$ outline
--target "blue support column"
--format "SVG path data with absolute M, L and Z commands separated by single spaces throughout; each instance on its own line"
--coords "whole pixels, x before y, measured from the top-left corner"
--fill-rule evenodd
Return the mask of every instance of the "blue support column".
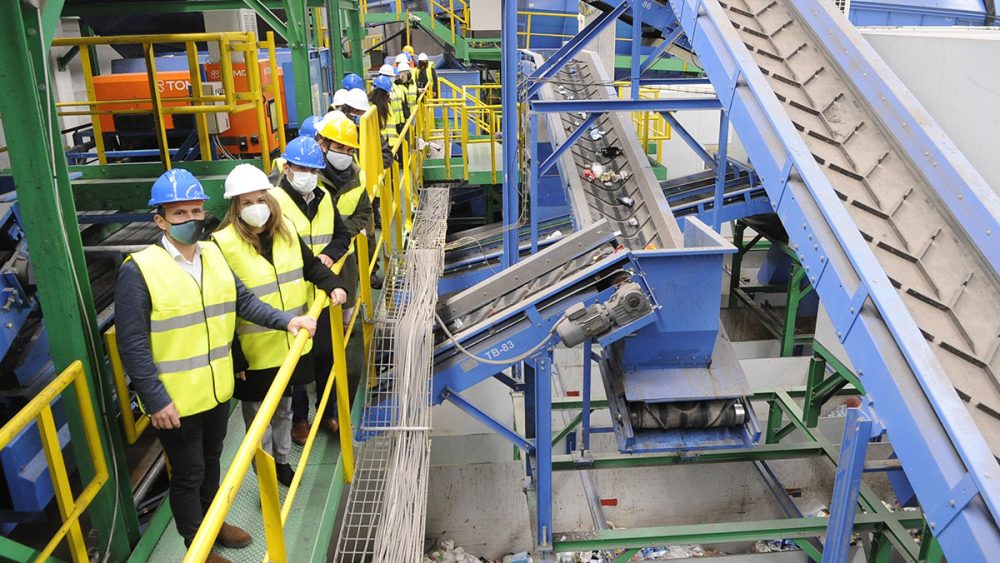
M 652 67 L 663 54 L 667 50 L 672 46 L 683 33 L 682 28 L 678 25 L 645 59 L 640 66 L 640 74 L 644 73 Z
M 583 379 L 581 392 L 582 396 L 582 411 L 581 416 L 582 438 L 582 450 L 589 451 L 591 422 L 591 389 L 592 367 L 592 355 L 593 343 L 592 339 L 588 338 L 583 342 Z
M 728 169 L 728 158 L 727 154 L 728 150 L 729 122 L 728 114 L 724 110 L 720 112 L 720 128 L 715 170 L 716 174 L 712 226 L 717 232 L 721 232 L 723 199 L 725 187 L 725 182 Z
M 677 134 L 699 157 L 704 162 L 711 168 L 714 169 L 716 165 L 715 161 L 712 157 L 701 145 L 677 120 L 670 112 L 661 112 L 662 117 L 667 121 L 671 128 L 673 133 Z
M 540 180 L 539 172 L 538 129 L 538 116 L 535 112 L 530 114 L 530 127 L 529 140 L 530 150 L 529 154 L 530 158 L 530 167 L 528 183 L 529 187 L 530 219 L 530 246 L 532 255 L 538 252 L 538 197 Z
M 632 22 L 631 26 L 632 32 L 631 77 L 631 83 L 630 87 L 632 100 L 639 100 L 641 65 L 642 11 L 642 1 L 637 1 L 632 3 L 631 9 L 632 17 Z
M 546 174 L 552 166 L 558 162 L 558 159 L 592 127 L 603 113 L 595 113 L 591 112 L 588 116 L 586 120 L 558 147 L 548 156 L 544 163 L 539 164 L 539 174 Z M 532 126 L 533 134 L 536 130 L 534 121 Z M 536 114 L 531 117 L 534 119 Z
M 533 449 L 532 444 L 525 438 L 468 401 L 458 393 L 449 388 L 445 388 L 442 392 L 442 398 L 450 402 L 464 412 L 482 423 L 516 446 L 523 450 L 526 454 L 530 454 Z
M 518 259 L 518 236 L 517 225 L 519 212 L 518 179 L 518 112 L 517 71 L 519 59 L 519 52 L 517 48 L 517 0 L 501 0 L 502 20 L 501 30 L 502 36 L 502 64 L 501 81 L 502 103 L 502 146 L 503 168 L 502 183 L 503 252 L 500 265 L 505 269 L 515 264 Z
M 860 409 L 852 408 L 847 410 L 847 417 L 836 474 L 830 509 L 830 519 L 823 554 L 823 563 L 846 563 L 848 556 L 849 544 L 853 528 L 860 486 L 864 470 L 864 465 L 872 421 L 865 416 Z
M 552 546 L 552 515 L 553 501 L 552 478 L 552 449 L 551 438 L 552 434 L 551 369 L 552 355 L 547 352 L 538 356 L 533 360 L 534 372 L 535 441 L 537 522 L 536 539 L 539 551 L 550 551 Z

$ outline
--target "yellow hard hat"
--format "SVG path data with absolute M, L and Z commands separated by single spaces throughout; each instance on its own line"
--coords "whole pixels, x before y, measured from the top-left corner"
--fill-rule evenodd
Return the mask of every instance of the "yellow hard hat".
M 415 51 L 413 47 L 409 45 L 407 45 L 403 47 L 403 51 L 412 55 L 416 52 Z
M 334 112 L 330 119 L 326 121 L 320 129 L 319 134 L 326 139 L 357 149 L 359 148 L 358 129 L 351 119 L 341 112 Z

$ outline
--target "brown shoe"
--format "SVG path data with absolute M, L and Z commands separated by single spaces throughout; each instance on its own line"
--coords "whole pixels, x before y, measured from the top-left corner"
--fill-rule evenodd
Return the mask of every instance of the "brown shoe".
M 215 542 L 227 548 L 242 548 L 248 546 L 252 540 L 251 536 L 244 530 L 238 527 L 223 523 Z
M 310 423 L 306 421 L 298 421 L 293 424 L 291 432 L 291 438 L 294 443 L 298 445 L 304 445 L 308 437 L 310 429 Z
M 209 553 L 208 557 L 205 559 L 206 563 L 232 563 L 230 560 L 217 553 L 213 551 Z
M 335 435 L 338 435 L 340 426 L 338 420 L 335 418 L 327 418 L 322 421 L 322 427 Z

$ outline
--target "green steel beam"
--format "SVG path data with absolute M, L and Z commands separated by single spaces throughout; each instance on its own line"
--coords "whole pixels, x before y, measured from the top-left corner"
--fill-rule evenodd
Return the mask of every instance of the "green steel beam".
M 0 106 L 18 199 L 29 247 L 37 250 L 30 254 L 47 331 L 60 336 L 49 341 L 52 360 L 57 371 L 63 369 L 75 360 L 81 360 L 86 370 L 87 382 L 96 407 L 102 411 L 96 420 L 110 475 L 108 482 L 93 500 L 87 512 L 90 525 L 98 532 L 98 545 L 102 551 L 108 545 L 111 560 L 119 561 L 128 556 L 130 542 L 138 539 L 138 523 L 118 428 L 113 409 L 101 407 L 113 404 L 108 375 L 104 373 L 104 353 L 98 328 L 65 157 L 62 153 L 62 141 L 48 77 L 49 44 L 45 41 L 47 25 L 52 25 L 52 13 L 57 23 L 62 2 L 49 0 L 41 14 L 34 7 L 22 2 L 0 2 L 0 36 L 5 37 L 5 47 L 0 52 Z M 76 439 L 71 442 L 81 480 L 85 482 L 92 478 L 94 470 L 86 444 L 75 399 L 64 403 L 71 433 Z
M 263 0 L 243 0 L 244 6 L 251 9 L 269 25 L 278 35 L 287 40 L 289 31 L 286 23 L 281 21 L 273 11 L 266 4 Z
M 580 463 L 571 455 L 553 455 L 554 471 L 627 468 L 712 463 L 751 462 L 749 461 L 792 459 L 825 455 L 825 449 L 821 444 L 803 442 L 787 444 L 769 444 L 752 447 L 713 450 L 643 454 L 593 453 L 587 462 Z
M 328 31 L 332 69 L 334 76 L 334 90 L 339 89 L 340 83 L 344 75 L 348 73 L 343 55 L 343 50 L 341 44 L 341 40 L 344 30 L 342 18 L 342 13 L 339 0 L 327 0 L 327 9 Z M 361 43 L 351 43 L 352 52 L 357 49 L 361 48 Z
M 553 437 L 551 442 L 554 447 L 557 444 L 577 427 L 582 421 L 582 412 L 580 412 Z
M 127 563 L 146 563 L 149 559 L 170 523 L 173 517 L 169 501 L 165 501 L 158 508 L 149 522 L 139 541 L 128 558 Z
M 349 41 L 352 47 L 346 70 L 348 72 L 353 72 L 364 77 L 365 67 L 363 60 L 363 38 L 365 34 L 361 24 L 361 12 L 357 0 L 352 0 L 353 8 L 346 10 L 348 21 L 348 35 Z
M 894 513 L 885 507 L 869 485 L 862 482 L 860 492 L 859 503 L 867 512 L 881 517 L 885 520 L 887 537 L 893 544 L 899 553 L 910 560 L 917 560 L 919 548 L 910 535 L 895 519 L 898 513 Z M 785 391 L 777 389 L 773 406 L 778 406 L 788 417 L 793 425 L 804 434 L 807 439 L 822 445 L 825 451 L 825 455 L 830 462 L 836 465 L 839 458 L 839 449 L 826 440 L 822 435 L 805 425 L 801 409 Z
M 11 561 L 21 563 L 35 562 L 40 554 L 40 551 L 28 546 L 26 546 L 4 536 L 0 535 L 0 552 L 4 561 Z M 49 563 L 63 563 L 62 561 L 50 556 L 46 561 Z
M 719 523 L 577 532 L 554 533 L 553 547 L 556 552 L 585 552 L 595 550 L 625 549 L 682 544 L 694 544 L 765 540 L 780 538 L 803 538 L 818 537 L 826 533 L 828 518 L 803 517 L 777 520 Z M 883 525 L 883 517 L 876 514 L 866 513 L 857 515 L 855 519 L 855 530 L 876 530 Z M 896 522 L 904 528 L 917 529 L 923 524 L 922 517 L 912 517 L 908 515 Z
M 300 120 L 315 113 L 312 95 L 312 82 L 310 74 L 309 55 L 309 36 L 306 3 L 302 0 L 284 0 L 284 6 L 287 22 L 287 44 L 291 52 L 293 79 L 295 87 L 295 108 Z
M 62 16 L 103 16 L 129 14 L 153 14 L 186 13 L 225 10 L 243 9 L 247 7 L 244 0 L 158 0 L 154 2 L 138 1 L 86 3 L 76 0 L 65 5 L 62 12 Z M 260 4 L 272 10 L 279 9 L 285 9 L 285 0 L 260 0 Z M 306 7 L 324 7 L 324 0 L 304 0 Z

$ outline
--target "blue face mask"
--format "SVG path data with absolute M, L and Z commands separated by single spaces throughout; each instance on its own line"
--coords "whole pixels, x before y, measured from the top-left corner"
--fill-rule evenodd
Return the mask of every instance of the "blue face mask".
M 188 221 L 176 224 L 170 223 L 169 236 L 179 243 L 186 245 L 190 245 L 199 241 L 204 236 L 204 219 L 193 219 Z
M 351 114 L 353 115 L 349 115 L 350 120 L 357 126 L 360 126 L 360 122 L 361 116 L 359 115 L 355 115 Z

